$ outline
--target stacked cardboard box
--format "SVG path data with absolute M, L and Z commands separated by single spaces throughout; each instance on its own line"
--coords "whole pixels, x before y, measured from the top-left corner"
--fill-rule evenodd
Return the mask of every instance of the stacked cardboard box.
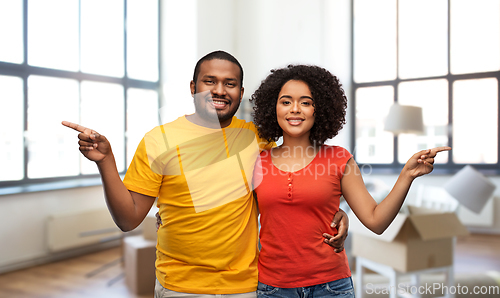
M 359 256 L 391 267 L 401 272 L 406 272 L 453 265 L 453 237 L 458 236 L 468 235 L 468 231 L 458 218 L 455 213 L 442 213 L 437 210 L 408 206 L 409 214 L 399 213 L 391 224 L 383 234 L 377 235 L 366 228 L 356 217 L 352 212 L 349 216 L 351 220 L 349 230 L 353 236 L 353 245 L 352 252 L 354 256 Z
M 142 234 L 145 239 L 150 240 L 156 241 L 157 239 L 157 235 L 156 222 L 157 220 L 155 214 L 154 214 L 149 213 L 145 218 L 141 224 L 142 230 Z
M 155 272 L 156 248 L 156 218 L 154 214 L 147 216 L 141 225 L 142 227 L 142 235 L 132 236 L 124 238 L 124 250 L 125 276 L 126 284 L 133 293 L 139 295 L 145 295 L 154 293 L 155 279 L 156 281 Z

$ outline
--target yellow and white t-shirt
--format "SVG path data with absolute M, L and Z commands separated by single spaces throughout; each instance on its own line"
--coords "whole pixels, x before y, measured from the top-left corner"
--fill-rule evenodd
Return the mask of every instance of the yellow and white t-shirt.
M 124 180 L 125 186 L 131 191 L 158 198 L 158 205 L 163 224 L 158 231 L 156 275 L 161 284 L 166 288 L 180 292 L 214 294 L 229 294 L 255 291 L 257 286 L 258 230 L 256 204 L 253 197 L 252 178 L 255 163 L 261 150 L 268 149 L 275 145 L 258 138 L 256 127 L 251 123 L 233 117 L 231 124 L 224 129 L 212 129 L 193 124 L 183 116 L 174 121 L 155 128 L 146 134 L 139 145 Z

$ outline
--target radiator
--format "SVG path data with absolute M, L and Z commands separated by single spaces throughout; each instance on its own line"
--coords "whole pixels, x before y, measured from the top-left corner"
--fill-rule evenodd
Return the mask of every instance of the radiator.
M 48 217 L 47 225 L 48 245 L 49 249 L 53 252 L 76 248 L 80 247 L 109 241 L 117 239 L 123 234 L 115 224 L 112 219 L 111 215 L 107 209 L 101 209 L 97 210 L 91 210 L 77 213 L 53 215 Z

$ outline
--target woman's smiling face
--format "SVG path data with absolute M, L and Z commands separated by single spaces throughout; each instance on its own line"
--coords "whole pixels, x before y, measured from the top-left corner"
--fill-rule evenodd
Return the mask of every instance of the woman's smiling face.
M 309 87 L 305 82 L 298 80 L 291 80 L 284 84 L 278 96 L 276 107 L 276 111 L 278 123 L 283 131 L 283 137 L 291 137 L 296 138 L 301 137 L 305 137 L 309 138 L 311 128 L 313 127 L 315 118 L 314 113 L 313 99 Z

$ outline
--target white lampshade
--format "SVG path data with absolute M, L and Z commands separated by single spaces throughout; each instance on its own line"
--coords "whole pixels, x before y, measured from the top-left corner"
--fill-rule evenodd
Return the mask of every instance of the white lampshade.
M 480 213 L 492 195 L 496 187 L 491 181 L 471 166 L 468 165 L 458 172 L 443 186 L 448 193 L 456 199 L 459 203 L 475 213 Z
M 384 130 L 392 132 L 396 135 L 402 133 L 411 133 L 420 134 L 424 132 L 422 107 L 401 105 L 396 103 L 391 106 L 389 113 L 386 118 Z

